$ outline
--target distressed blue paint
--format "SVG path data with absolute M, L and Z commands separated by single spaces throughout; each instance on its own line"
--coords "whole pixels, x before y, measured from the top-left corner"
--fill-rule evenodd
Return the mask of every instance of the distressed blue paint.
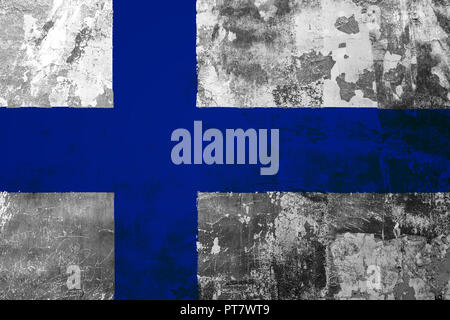
M 196 276 L 197 260 L 195 245 L 197 224 L 196 191 L 230 191 L 237 192 L 274 191 L 381 192 L 426 192 L 449 191 L 449 111 L 395 111 L 362 109 L 280 110 L 195 109 L 196 74 L 195 47 L 195 1 L 163 2 L 138 2 L 115 1 L 115 23 L 114 70 L 115 110 L 30 109 L 0 110 L 1 157 L 0 162 L 0 190 L 27 192 L 106 191 L 116 193 L 116 299 L 164 299 L 197 298 Z M 281 160 L 279 176 L 260 176 L 258 166 L 210 167 L 205 166 L 175 167 L 170 161 L 170 136 L 173 130 L 180 127 L 191 128 L 194 120 L 202 120 L 204 128 L 280 128 Z

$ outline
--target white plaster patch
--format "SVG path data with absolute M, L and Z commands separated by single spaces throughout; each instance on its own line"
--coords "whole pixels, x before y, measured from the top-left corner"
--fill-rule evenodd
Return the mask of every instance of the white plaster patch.
M 221 249 L 220 245 L 219 244 L 219 239 L 216 237 L 214 240 L 212 249 L 211 250 L 211 254 L 212 254 L 216 255 L 220 253 Z

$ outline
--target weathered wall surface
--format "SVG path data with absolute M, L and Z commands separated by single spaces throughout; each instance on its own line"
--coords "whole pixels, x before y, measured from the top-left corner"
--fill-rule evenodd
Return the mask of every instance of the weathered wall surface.
M 438 0 L 251 0 L 197 0 L 198 103 L 199 107 L 367 107 L 393 108 L 450 108 L 450 3 Z
M 46 107 L 55 106 L 78 107 L 113 107 L 112 76 L 112 0 L 0 0 L 0 106 L 17 107 Z
M 269 193 L 265 194 L 199 194 L 198 203 L 199 220 L 198 251 L 199 266 L 198 275 L 201 299 L 450 299 L 450 198 L 448 194 L 415 194 L 393 195 L 369 194 L 315 194 Z
M 95 300 L 114 299 L 114 195 L 106 193 L 34 193 L 4 193 L 0 194 L 0 300 L 37 300 L 82 299 Z M 81 290 L 69 290 L 67 285 L 68 275 L 68 266 L 79 266 L 81 273 Z

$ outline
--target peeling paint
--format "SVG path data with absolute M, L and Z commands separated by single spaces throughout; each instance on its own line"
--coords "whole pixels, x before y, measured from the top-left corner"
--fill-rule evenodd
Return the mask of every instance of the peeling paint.
M 450 108 L 450 63 L 449 4 L 435 0 L 392 0 L 377 2 L 366 0 L 304 0 L 300 1 L 282 0 L 248 0 L 216 1 L 197 0 L 197 32 L 198 84 L 197 106 L 202 107 L 368 107 L 391 108 Z M 360 88 L 356 82 L 367 73 L 373 73 L 375 83 Z M 342 87 L 342 73 L 348 86 Z M 329 61 L 321 61 L 324 57 L 329 57 Z
M 450 198 L 449 194 L 336 194 L 290 193 L 242 194 L 200 193 L 198 200 L 199 221 L 198 258 L 198 275 L 201 299 L 364 299 L 379 300 L 392 299 L 407 300 L 447 299 L 450 291 Z M 245 215 L 248 219 L 243 221 L 239 218 Z
M 5 0 L 0 3 L 0 60 L 1 64 L 0 69 L 0 107 L 49 107 L 53 106 L 74 107 L 113 107 L 112 84 L 112 0 L 42 0 L 38 1 L 22 0 Z

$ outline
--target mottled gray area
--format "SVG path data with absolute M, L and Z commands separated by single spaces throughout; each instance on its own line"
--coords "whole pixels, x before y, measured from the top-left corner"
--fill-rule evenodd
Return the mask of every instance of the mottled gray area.
M 410 108 L 449 108 L 450 102 L 450 2 L 441 0 L 197 0 L 197 35 L 198 85 L 197 106 L 202 107 L 349 107 Z
M 113 107 L 112 76 L 112 31 L 113 15 L 112 0 L 0 0 L 0 107 Z
M 0 196 L 0 300 L 113 300 L 114 292 L 114 195 L 106 193 L 38 193 L 32 194 L 2 192 Z M 67 272 L 72 266 L 77 266 L 80 273 L 80 287 L 67 286 L 72 274 Z
M 438 299 L 450 299 L 450 193 L 426 194 L 349 194 L 289 193 L 240 194 L 199 193 L 198 198 L 198 279 L 201 299 L 294 299 L 415 299 L 419 300 Z

